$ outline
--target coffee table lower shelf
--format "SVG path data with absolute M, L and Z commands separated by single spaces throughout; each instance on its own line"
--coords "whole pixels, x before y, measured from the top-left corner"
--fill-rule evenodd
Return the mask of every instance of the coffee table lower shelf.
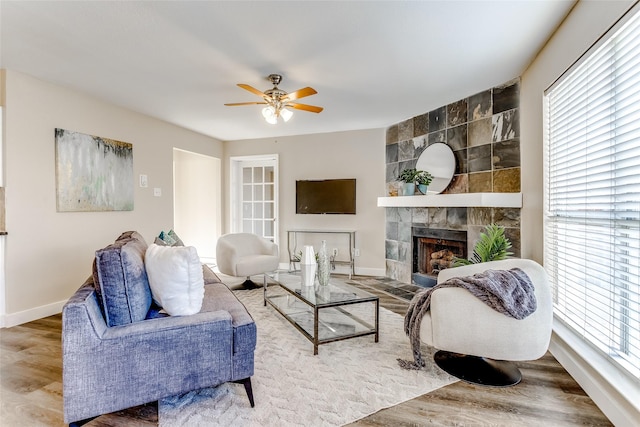
M 278 285 L 280 289 L 287 292 L 281 292 L 275 295 L 270 295 L 265 291 L 265 303 L 271 306 L 286 319 L 314 345 L 314 355 L 318 355 L 318 346 L 327 343 L 374 334 L 376 344 L 379 339 L 379 299 L 374 295 L 352 299 L 346 298 L 342 300 L 331 302 L 318 301 L 313 303 L 314 298 L 305 298 L 301 289 L 292 289 L 286 286 Z M 374 305 L 373 314 L 367 305 Z

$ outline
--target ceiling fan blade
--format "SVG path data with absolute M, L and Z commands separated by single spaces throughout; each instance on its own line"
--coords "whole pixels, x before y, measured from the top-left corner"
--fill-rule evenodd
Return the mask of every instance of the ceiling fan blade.
M 317 91 L 310 87 L 306 87 L 293 92 L 286 95 L 282 98 L 285 101 L 291 101 L 302 98 L 308 96 L 313 95 L 317 93 Z
M 295 109 L 302 110 L 316 113 L 320 113 L 324 109 L 321 107 L 304 104 L 294 103 L 289 103 L 285 106 L 290 107 Z
M 261 91 L 249 85 L 245 84 L 238 84 L 236 85 L 248 91 L 253 93 L 258 96 L 263 97 L 266 95 Z
M 235 106 L 254 105 L 265 105 L 268 103 L 264 102 L 243 102 L 241 103 L 227 103 L 223 105 L 228 106 Z

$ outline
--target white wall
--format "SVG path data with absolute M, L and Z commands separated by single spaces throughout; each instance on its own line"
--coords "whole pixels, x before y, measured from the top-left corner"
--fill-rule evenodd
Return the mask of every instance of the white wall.
M 522 164 L 522 189 L 524 200 L 524 206 L 522 212 L 522 256 L 535 259 L 542 263 L 543 254 L 543 92 L 593 44 L 597 41 L 634 2 L 634 0 L 622 1 L 580 1 L 524 74 L 521 81 L 521 150 Z M 637 381 L 635 385 L 635 393 L 624 392 L 621 381 L 608 382 L 602 375 L 603 371 L 597 372 L 593 367 L 599 364 L 597 360 L 579 354 L 561 338 L 556 331 L 552 337 L 551 352 L 584 389 L 615 425 L 631 425 L 639 419 L 638 403 L 629 401 L 638 395 Z
M 235 156 L 279 154 L 279 239 L 282 264 L 287 262 L 286 242 L 288 229 L 356 229 L 356 245 L 360 250 L 361 256 L 356 259 L 356 273 L 371 275 L 384 275 L 385 221 L 385 210 L 376 206 L 378 197 L 385 194 L 385 129 L 353 131 L 229 142 L 225 142 L 224 167 L 227 171 L 225 177 L 225 190 L 228 186 L 229 157 Z M 337 178 L 356 178 L 356 215 L 300 215 L 295 213 L 295 181 L 305 179 L 333 179 Z M 333 243 L 330 236 L 325 236 L 329 248 L 337 247 L 345 255 L 349 244 L 342 246 L 338 240 Z M 224 229 L 230 230 L 230 220 L 227 208 Z M 229 206 L 229 193 L 225 191 L 225 206 Z
M 217 240 L 221 232 L 222 217 L 221 204 L 221 159 L 190 152 L 174 148 L 174 230 L 186 244 L 196 247 L 199 257 L 210 259 L 215 258 L 215 248 Z
M 173 227 L 173 212 L 172 177 L 173 147 L 222 158 L 222 142 L 104 102 L 83 94 L 7 69 L 5 87 L 5 169 L 7 241 L 6 246 L 6 306 L 5 327 L 59 312 L 62 304 L 83 282 L 90 274 L 95 250 L 113 242 L 123 230 L 139 230 L 149 243 L 159 231 Z M 56 127 L 133 143 L 135 190 L 135 210 L 127 212 L 56 213 L 55 158 L 54 131 Z M 137 184 L 139 174 L 148 174 L 149 188 L 140 188 Z M 153 187 L 162 188 L 162 197 L 153 197 Z

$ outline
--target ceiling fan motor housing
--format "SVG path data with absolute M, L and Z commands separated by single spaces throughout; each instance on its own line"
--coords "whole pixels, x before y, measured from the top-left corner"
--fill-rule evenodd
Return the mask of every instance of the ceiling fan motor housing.
M 273 89 L 267 90 L 263 93 L 268 97 L 269 97 L 275 101 L 278 101 L 287 94 L 287 92 L 280 90 L 276 88 L 277 89 Z
M 275 88 L 281 81 L 282 79 L 282 76 L 278 74 L 270 74 L 268 77 L 269 81 L 271 81 Z

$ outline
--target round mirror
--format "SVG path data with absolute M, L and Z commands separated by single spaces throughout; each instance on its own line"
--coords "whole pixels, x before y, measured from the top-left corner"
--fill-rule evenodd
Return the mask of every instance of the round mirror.
M 445 190 L 451 181 L 455 171 L 455 157 L 453 152 L 447 144 L 443 143 L 434 143 L 426 148 L 417 160 L 416 165 L 416 170 L 423 170 L 428 172 L 434 177 L 428 187 L 427 194 L 438 194 Z

